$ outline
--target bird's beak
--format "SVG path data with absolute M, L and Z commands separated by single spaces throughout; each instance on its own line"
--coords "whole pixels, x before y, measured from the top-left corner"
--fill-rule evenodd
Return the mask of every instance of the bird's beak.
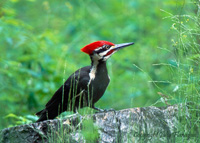
M 110 48 L 113 50 L 116 51 L 118 51 L 118 50 L 123 48 L 134 44 L 135 43 L 132 42 L 128 43 L 116 44 Z

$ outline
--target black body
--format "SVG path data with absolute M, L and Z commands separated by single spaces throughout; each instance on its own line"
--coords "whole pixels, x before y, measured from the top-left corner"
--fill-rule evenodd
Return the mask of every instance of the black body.
M 106 66 L 106 62 L 104 61 L 99 61 L 99 62 L 96 66 L 95 78 L 92 80 L 90 80 L 90 75 L 89 75 L 93 66 L 93 61 L 91 66 L 84 67 L 78 70 L 70 76 L 62 86 L 57 90 L 53 96 L 46 105 L 45 109 L 35 114 L 39 116 L 41 117 L 37 120 L 37 122 L 49 119 L 53 119 L 61 113 L 65 111 L 72 111 L 76 112 L 77 109 L 80 108 L 88 106 L 94 108 L 94 104 L 102 97 L 109 83 L 109 79 Z

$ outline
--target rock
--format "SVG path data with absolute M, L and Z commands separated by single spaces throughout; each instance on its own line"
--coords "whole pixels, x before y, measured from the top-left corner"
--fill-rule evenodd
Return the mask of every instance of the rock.
M 173 134 L 176 130 L 176 125 L 178 122 L 178 105 L 174 105 L 163 108 L 153 107 L 138 108 L 134 108 L 126 109 L 118 111 L 110 111 L 103 113 L 97 113 L 93 115 L 87 115 L 83 116 L 76 114 L 72 116 L 65 119 L 59 120 L 57 119 L 53 120 L 49 120 L 37 123 L 28 124 L 4 129 L 0 132 L 0 142 L 5 143 L 37 143 L 50 142 L 54 143 L 61 142 L 75 142 L 79 143 L 88 141 L 93 142 L 109 143 L 114 142 L 120 142 L 124 143 L 129 142 L 155 142 L 173 142 Z

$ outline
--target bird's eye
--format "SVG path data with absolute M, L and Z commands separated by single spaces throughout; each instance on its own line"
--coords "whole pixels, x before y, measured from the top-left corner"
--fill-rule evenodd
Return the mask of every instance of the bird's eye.
M 109 49 L 111 47 L 108 45 L 104 45 L 105 50 L 106 49 Z

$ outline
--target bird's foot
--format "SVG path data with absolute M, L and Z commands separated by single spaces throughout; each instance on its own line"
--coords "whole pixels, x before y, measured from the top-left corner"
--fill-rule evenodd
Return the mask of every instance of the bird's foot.
M 105 112 L 114 111 L 115 113 L 115 109 L 112 108 L 108 109 L 102 109 L 95 107 L 92 108 L 98 111 L 98 113 L 101 112 Z
M 117 111 L 116 110 L 112 108 L 108 109 L 104 109 L 105 112 L 115 111 L 113 112 Z
M 104 112 L 104 110 L 96 107 L 91 107 L 94 109 L 98 111 L 99 112 Z

